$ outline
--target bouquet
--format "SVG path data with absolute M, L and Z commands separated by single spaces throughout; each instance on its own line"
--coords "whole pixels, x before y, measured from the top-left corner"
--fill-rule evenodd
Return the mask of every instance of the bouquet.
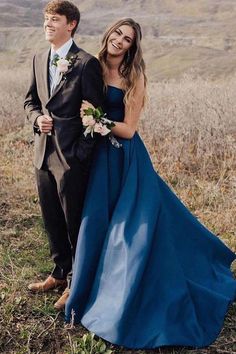
M 95 109 L 91 108 L 84 110 L 84 115 L 82 119 L 83 125 L 85 129 L 84 134 L 86 137 L 89 133 L 93 137 L 94 133 L 98 133 L 104 136 L 110 133 L 111 132 L 111 128 L 115 126 L 113 122 L 106 118 L 106 113 L 104 113 L 101 107 L 99 107 Z

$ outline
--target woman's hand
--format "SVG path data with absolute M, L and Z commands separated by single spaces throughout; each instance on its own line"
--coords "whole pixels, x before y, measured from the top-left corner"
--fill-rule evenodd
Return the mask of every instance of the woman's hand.
M 83 117 L 84 115 L 84 110 L 88 109 L 89 108 L 95 109 L 95 107 L 89 102 L 85 100 L 83 100 L 82 103 L 80 110 L 80 116 Z

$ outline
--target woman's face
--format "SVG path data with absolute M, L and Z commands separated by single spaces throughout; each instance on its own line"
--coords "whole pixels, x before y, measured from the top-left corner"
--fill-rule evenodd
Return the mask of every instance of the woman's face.
M 119 56 L 124 57 L 125 54 L 132 45 L 134 41 L 135 34 L 134 30 L 131 26 L 127 25 L 121 25 L 121 26 L 117 28 L 114 32 L 112 32 L 108 38 L 107 45 L 107 50 L 108 54 L 112 56 L 119 57 Z

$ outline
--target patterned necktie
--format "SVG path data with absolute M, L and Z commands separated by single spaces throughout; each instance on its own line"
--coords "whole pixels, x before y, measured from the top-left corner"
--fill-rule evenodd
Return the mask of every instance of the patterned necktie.
M 56 67 L 55 62 L 59 59 L 59 55 L 56 53 L 55 52 L 50 62 L 49 69 L 50 86 L 50 93 L 52 94 L 53 91 L 56 85 L 56 77 L 57 65 Z

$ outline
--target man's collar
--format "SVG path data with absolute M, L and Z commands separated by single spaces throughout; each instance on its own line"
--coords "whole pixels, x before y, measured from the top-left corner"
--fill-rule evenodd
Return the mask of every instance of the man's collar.
M 50 56 L 52 60 L 54 54 L 56 53 L 58 54 L 60 58 L 65 58 L 69 51 L 73 43 L 73 39 L 71 38 L 59 48 L 56 51 L 51 48 L 51 52 Z

